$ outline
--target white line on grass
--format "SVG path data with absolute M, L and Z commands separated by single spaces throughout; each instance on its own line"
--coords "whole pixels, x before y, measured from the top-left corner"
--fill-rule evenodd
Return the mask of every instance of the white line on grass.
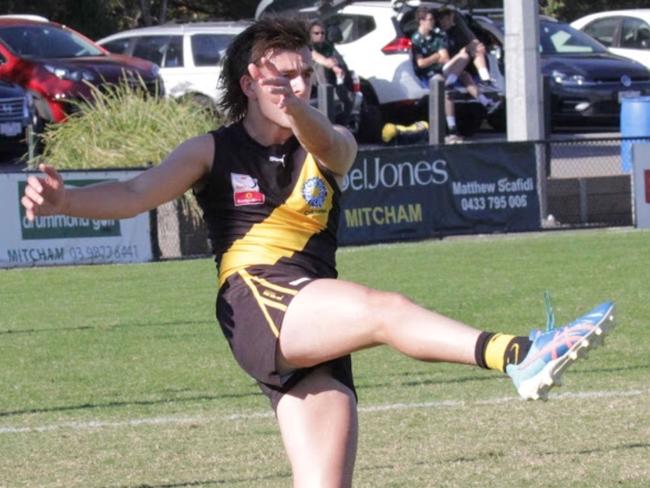
M 0 434 L 33 433 L 39 433 L 65 429 L 78 431 L 113 428 L 176 424 L 200 424 L 215 419 L 207 416 L 184 417 L 180 416 L 166 416 L 111 422 L 103 421 L 69 422 L 31 427 L 0 427 Z M 519 397 L 510 396 L 489 399 L 472 401 L 460 400 L 445 400 L 417 403 L 397 403 L 380 405 L 360 406 L 358 410 L 362 413 L 370 413 L 401 410 L 451 408 L 456 408 L 477 405 L 491 405 L 519 401 Z M 636 390 L 579 392 L 573 393 L 569 392 L 557 394 L 552 397 L 553 401 L 580 399 L 618 398 L 639 396 L 650 393 L 650 390 Z M 228 421 L 243 420 L 259 418 L 270 418 L 275 415 L 271 412 L 254 412 L 228 415 L 221 419 Z

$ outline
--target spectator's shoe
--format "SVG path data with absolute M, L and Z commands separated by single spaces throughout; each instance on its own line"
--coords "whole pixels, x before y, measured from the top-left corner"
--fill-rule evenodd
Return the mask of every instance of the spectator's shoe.
M 500 108 L 502 104 L 501 100 L 494 101 L 490 100 L 490 103 L 486 104 L 485 107 L 487 114 L 490 115 L 494 113 Z
M 478 83 L 479 87 L 488 89 L 493 90 L 497 88 L 496 82 L 497 81 L 491 78 L 490 79 L 484 80 L 480 80 Z
M 506 373 L 511 377 L 518 392 L 525 399 L 541 399 L 546 400 L 550 388 L 561 383 L 561 376 L 565 369 L 580 357 L 586 357 L 588 350 L 598 347 L 603 341 L 605 335 L 615 326 L 614 311 L 615 307 L 613 302 L 604 302 L 566 326 L 556 329 L 553 326 L 552 310 L 550 314 L 546 333 L 539 330 L 533 330 L 530 335 L 532 345 L 528 353 L 522 362 L 516 365 L 511 364 L 506 367 Z

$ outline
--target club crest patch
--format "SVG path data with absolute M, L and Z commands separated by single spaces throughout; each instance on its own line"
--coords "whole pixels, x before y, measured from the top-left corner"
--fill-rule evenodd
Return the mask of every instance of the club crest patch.
M 328 193 L 325 183 L 318 177 L 312 177 L 305 182 L 302 189 L 302 196 L 310 207 L 319 209 L 324 206 Z
M 265 201 L 265 195 L 260 191 L 258 183 L 256 179 L 248 175 L 233 173 L 231 173 L 231 181 L 233 189 L 234 206 L 255 205 L 263 204 Z

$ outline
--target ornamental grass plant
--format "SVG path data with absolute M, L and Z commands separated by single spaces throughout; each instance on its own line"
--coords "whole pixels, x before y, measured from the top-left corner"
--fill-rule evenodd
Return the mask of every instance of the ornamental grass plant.
M 59 169 L 93 169 L 142 167 L 159 164 L 172 149 L 184 140 L 211 130 L 219 126 L 221 122 L 212 111 L 188 99 L 177 100 L 148 95 L 141 87 L 133 88 L 124 83 L 99 89 L 92 87 L 92 102 L 74 102 L 74 112 L 65 123 L 48 125 L 42 136 L 43 152 L 29 162 L 32 168 L 45 161 Z

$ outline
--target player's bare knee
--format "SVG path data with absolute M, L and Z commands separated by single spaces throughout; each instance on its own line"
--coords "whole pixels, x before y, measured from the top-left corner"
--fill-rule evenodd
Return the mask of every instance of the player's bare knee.
M 371 320 L 377 325 L 376 336 L 378 342 L 385 342 L 386 334 L 390 328 L 397 326 L 397 319 L 411 303 L 410 300 L 400 293 L 381 291 L 374 291 L 368 298 L 367 305 L 368 309 L 367 312 Z

